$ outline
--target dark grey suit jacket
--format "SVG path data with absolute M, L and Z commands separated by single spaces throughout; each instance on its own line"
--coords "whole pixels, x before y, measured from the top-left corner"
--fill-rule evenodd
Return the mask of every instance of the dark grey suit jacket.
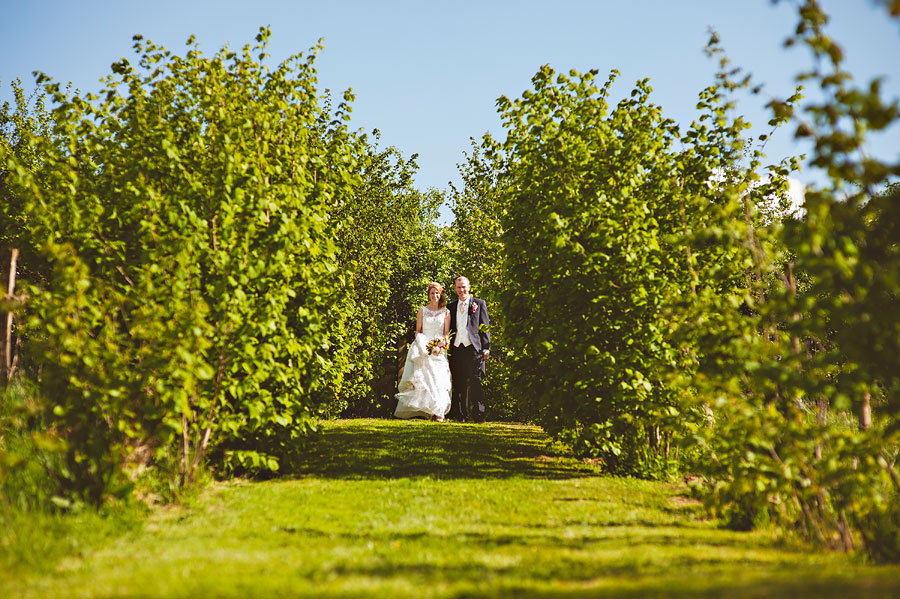
M 467 330 L 473 346 L 480 352 L 489 351 L 490 347 L 489 317 L 486 302 L 478 298 L 470 297 L 468 312 L 468 323 Z M 451 314 L 450 331 L 455 335 L 451 341 L 451 345 L 455 345 L 458 330 L 457 323 L 459 300 L 455 300 L 447 305 Z

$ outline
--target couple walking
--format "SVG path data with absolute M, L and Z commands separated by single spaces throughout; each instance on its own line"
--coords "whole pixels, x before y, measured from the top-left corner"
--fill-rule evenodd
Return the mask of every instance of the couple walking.
M 408 352 L 397 395 L 398 404 L 394 414 L 397 418 L 427 417 L 440 422 L 449 414 L 452 419 L 463 422 L 484 420 L 485 410 L 481 383 L 490 349 L 489 321 L 486 303 L 482 300 L 471 296 L 469 279 L 461 276 L 456 279 L 455 286 L 458 299 L 447 305 L 443 287 L 434 281 L 428 285 L 428 303 L 417 312 L 416 337 Z

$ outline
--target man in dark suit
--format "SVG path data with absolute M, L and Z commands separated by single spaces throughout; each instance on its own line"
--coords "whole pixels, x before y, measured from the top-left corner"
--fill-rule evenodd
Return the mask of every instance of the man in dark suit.
M 452 393 L 451 418 L 464 422 L 471 420 L 483 423 L 485 416 L 485 407 L 482 388 L 482 378 L 485 373 L 485 361 L 489 358 L 490 348 L 489 319 L 486 301 L 470 296 L 470 282 L 466 277 L 460 276 L 455 280 L 455 287 L 458 299 L 447 305 L 451 315 L 450 328 L 452 336 L 449 359 L 452 383 Z

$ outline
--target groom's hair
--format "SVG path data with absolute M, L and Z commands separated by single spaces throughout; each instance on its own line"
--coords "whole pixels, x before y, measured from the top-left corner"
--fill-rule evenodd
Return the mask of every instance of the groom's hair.
M 461 279 L 465 280 L 466 283 L 470 285 L 471 285 L 471 283 L 467 277 L 460 275 L 454 279 L 454 283 L 458 282 Z

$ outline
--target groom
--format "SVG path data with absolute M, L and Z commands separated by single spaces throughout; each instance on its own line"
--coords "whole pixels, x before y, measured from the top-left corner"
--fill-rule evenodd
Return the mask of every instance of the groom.
M 450 326 L 452 338 L 449 358 L 452 382 L 452 395 L 451 418 L 463 422 L 470 421 L 483 422 L 485 417 L 485 408 L 482 390 L 482 378 L 485 373 L 485 361 L 489 356 L 490 342 L 488 310 L 485 301 L 470 296 L 470 282 L 466 277 L 460 276 L 455 280 L 455 287 L 458 299 L 447 305 L 451 315 Z

